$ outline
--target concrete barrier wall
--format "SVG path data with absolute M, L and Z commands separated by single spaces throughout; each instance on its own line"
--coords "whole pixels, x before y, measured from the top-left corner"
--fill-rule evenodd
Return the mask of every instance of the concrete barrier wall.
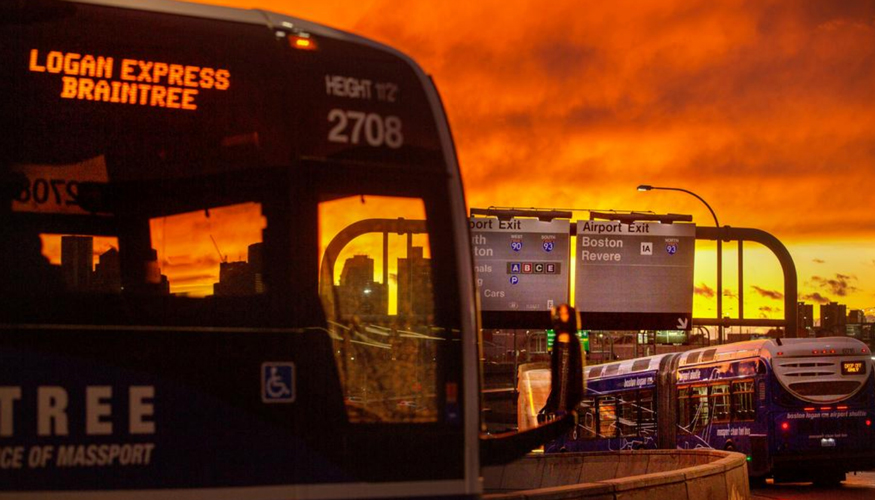
M 722 499 L 742 500 L 750 498 L 746 457 L 739 453 L 710 450 L 638 450 L 640 451 L 543 454 L 534 454 L 507 465 L 483 468 L 483 476 L 487 499 L 515 500 L 530 499 L 548 500 L 561 499 L 617 500 L 654 498 L 675 500 Z

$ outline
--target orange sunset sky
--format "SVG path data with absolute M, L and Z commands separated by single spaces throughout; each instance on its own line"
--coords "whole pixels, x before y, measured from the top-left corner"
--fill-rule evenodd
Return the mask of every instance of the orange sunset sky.
M 708 212 L 696 199 L 682 193 L 636 192 L 637 184 L 683 187 L 695 191 L 711 204 L 723 224 L 764 229 L 784 241 L 794 257 L 799 275 L 799 296 L 812 303 L 834 300 L 875 315 L 875 201 L 870 191 L 875 179 L 875 3 L 868 1 L 813 2 L 809 1 L 643 1 L 625 2 L 405 1 L 365 0 L 326 2 L 292 2 L 272 0 L 212 0 L 207 3 L 246 8 L 263 8 L 345 29 L 386 43 L 411 55 L 434 78 L 442 94 L 457 145 L 469 206 L 568 207 L 690 213 L 700 225 L 714 224 Z M 783 283 L 777 261 L 764 249 L 746 245 L 745 310 L 746 317 L 781 317 Z M 697 246 L 695 316 L 714 315 L 715 263 L 713 245 Z M 725 258 L 725 309 L 730 316 L 737 314 L 735 244 L 727 244 Z

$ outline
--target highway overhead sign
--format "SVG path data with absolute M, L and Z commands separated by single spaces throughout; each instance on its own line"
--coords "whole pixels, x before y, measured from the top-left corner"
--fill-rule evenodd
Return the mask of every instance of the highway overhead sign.
M 575 297 L 575 307 L 581 312 L 583 329 L 597 330 L 686 330 L 691 329 L 696 225 L 683 223 L 667 224 L 647 222 L 624 223 L 617 221 L 578 221 L 577 227 Z

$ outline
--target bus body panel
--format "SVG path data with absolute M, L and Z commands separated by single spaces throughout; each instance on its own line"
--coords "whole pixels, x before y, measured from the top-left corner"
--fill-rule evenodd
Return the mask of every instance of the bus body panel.
M 676 387 L 676 380 L 675 373 L 680 359 L 680 355 L 668 355 L 661 361 L 657 375 L 658 379 L 658 407 L 667 410 L 658 412 L 657 416 L 658 422 L 657 432 L 658 448 L 668 449 L 674 447 L 677 439 L 677 430 L 676 421 L 673 417 L 677 411 L 677 401 L 675 397 Z

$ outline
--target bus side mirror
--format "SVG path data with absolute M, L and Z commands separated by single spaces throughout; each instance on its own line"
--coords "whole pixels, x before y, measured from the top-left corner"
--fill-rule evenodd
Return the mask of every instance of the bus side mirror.
M 554 419 L 556 415 L 563 415 L 575 410 L 577 406 L 583 398 L 583 364 L 581 347 L 575 335 L 564 333 L 557 335 L 554 345 L 551 361 L 551 389 L 545 405 L 539 413 L 538 418 L 539 423 Z
M 552 311 L 553 321 L 553 327 L 556 332 L 551 359 L 551 389 L 546 404 L 540 413 L 544 415 L 544 419 L 551 419 L 550 415 L 565 414 L 574 410 L 583 398 L 583 372 L 584 364 L 582 347 L 576 334 L 580 328 L 580 317 L 571 306 L 564 304 L 559 306 Z

